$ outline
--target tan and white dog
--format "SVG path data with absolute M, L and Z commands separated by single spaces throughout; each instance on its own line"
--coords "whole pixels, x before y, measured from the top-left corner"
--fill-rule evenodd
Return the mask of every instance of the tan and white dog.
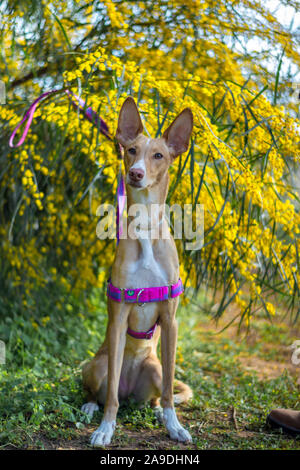
M 177 335 L 177 323 L 175 316 L 178 303 L 178 297 L 162 301 L 146 303 L 142 306 L 138 303 L 117 302 L 108 297 L 108 325 L 104 342 L 93 359 L 83 367 L 83 384 L 89 400 L 81 409 L 91 415 L 98 409 L 98 403 L 105 405 L 103 419 L 98 429 L 92 434 L 91 444 L 96 447 L 109 445 L 115 429 L 119 400 L 131 396 L 138 402 L 150 401 L 159 419 L 164 423 L 171 438 L 183 442 L 191 442 L 191 435 L 178 421 L 173 403 L 181 403 L 192 397 L 192 390 L 182 382 L 174 381 L 178 391 L 173 397 L 173 388 Z M 150 214 L 151 205 L 155 204 L 164 205 L 167 196 L 169 180 L 168 169 L 177 156 L 187 151 L 193 126 L 193 117 L 190 108 L 184 109 L 166 130 L 161 138 L 149 138 L 143 135 L 143 126 L 136 104 L 132 97 L 128 97 L 123 104 L 120 112 L 116 137 L 125 150 L 124 160 L 126 173 L 126 183 L 128 211 L 133 204 L 138 203 L 146 205 Z M 121 239 L 116 251 L 115 259 L 112 268 L 111 283 L 121 289 L 132 289 L 163 286 L 169 286 L 179 281 L 179 265 L 176 247 L 172 235 L 167 238 L 155 238 L 147 237 Z M 137 332 L 149 330 L 156 322 L 160 323 L 151 339 L 138 339 L 127 334 L 128 328 Z M 161 365 L 156 352 L 158 341 L 161 335 Z M 168 223 L 161 213 L 161 218 L 155 222 L 161 226 Z M 167 224 L 164 229 L 169 230 Z

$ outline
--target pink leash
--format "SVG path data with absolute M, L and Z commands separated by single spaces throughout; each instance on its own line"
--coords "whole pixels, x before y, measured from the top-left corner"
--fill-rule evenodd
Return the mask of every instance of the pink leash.
M 92 123 L 97 126 L 100 124 L 99 128 L 101 133 L 110 140 L 113 140 L 109 134 L 108 127 L 104 120 L 90 107 L 85 108 L 85 101 L 67 89 L 65 90 L 54 90 L 46 92 L 41 95 L 33 102 L 25 113 L 24 117 L 16 127 L 13 132 L 9 140 L 9 147 L 14 148 L 21 146 L 24 142 L 27 135 L 32 122 L 35 110 L 41 100 L 52 94 L 64 92 L 70 97 L 72 103 L 75 108 L 79 108 L 84 114 L 86 118 Z M 18 143 L 14 145 L 13 141 L 17 131 L 25 121 L 27 121 L 22 135 Z M 72 95 L 76 99 L 78 103 L 77 103 L 72 99 Z
M 121 235 L 122 237 L 123 231 L 123 215 L 125 207 L 126 191 L 124 177 L 120 169 L 117 191 L 117 208 L 116 217 L 117 239 L 117 246 L 119 243 Z
M 29 129 L 31 125 L 34 113 L 36 108 L 41 100 L 47 96 L 51 94 L 57 93 L 61 90 L 54 90 L 56 91 L 52 91 L 46 92 L 39 96 L 31 105 L 26 112 L 23 118 L 14 130 L 9 140 L 9 146 L 12 148 L 21 146 L 25 140 L 26 137 Z M 13 141 L 16 133 L 21 126 L 25 121 L 27 121 L 22 135 L 18 143 L 13 145 Z
M 20 146 L 24 143 L 33 119 L 34 113 L 39 103 L 45 98 L 50 95 L 62 92 L 65 92 L 70 98 L 75 109 L 79 108 L 83 113 L 86 119 L 98 127 L 101 133 L 108 139 L 112 141 L 114 140 L 111 136 L 107 125 L 103 119 L 90 107 L 85 107 L 86 102 L 69 90 L 54 90 L 43 93 L 30 105 L 23 118 L 14 129 L 9 140 L 9 146 L 12 148 L 16 148 Z M 121 169 L 118 177 L 117 198 L 116 229 L 117 227 L 117 244 L 119 244 L 120 237 L 123 232 L 123 227 L 122 220 L 125 207 L 125 192 L 126 194 L 124 178 Z M 24 122 L 26 122 L 22 135 L 18 143 L 14 144 L 14 139 L 17 132 Z M 123 159 L 123 154 L 121 145 L 115 141 L 116 148 L 118 159 Z M 71 98 L 76 98 L 77 102 Z

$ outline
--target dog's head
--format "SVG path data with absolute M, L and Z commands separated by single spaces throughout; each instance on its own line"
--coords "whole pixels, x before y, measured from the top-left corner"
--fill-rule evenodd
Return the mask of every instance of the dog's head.
M 190 108 L 185 108 L 165 131 L 161 138 L 149 138 L 143 135 L 143 126 L 140 115 L 133 97 L 128 96 L 124 102 L 120 112 L 116 137 L 118 141 L 125 149 L 125 158 L 126 180 L 127 184 L 138 189 L 144 189 L 158 184 L 166 173 L 173 160 L 179 155 L 187 151 L 193 126 L 193 116 Z

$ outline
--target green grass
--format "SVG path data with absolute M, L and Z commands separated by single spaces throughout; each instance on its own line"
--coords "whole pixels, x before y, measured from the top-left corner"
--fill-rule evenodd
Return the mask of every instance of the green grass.
M 288 346 L 296 337 L 291 335 L 289 326 L 281 322 L 268 323 L 263 317 L 255 320 L 249 336 L 236 337 L 232 327 L 219 334 L 222 325 L 215 326 L 208 315 L 203 313 L 194 305 L 183 307 L 178 310 L 179 332 L 176 372 L 176 377 L 189 383 L 194 392 L 194 398 L 189 402 L 178 407 L 178 414 L 193 436 L 193 443 L 187 446 L 175 443 L 168 439 L 165 429 L 158 423 L 150 407 L 138 408 L 133 401 L 121 403 L 118 419 L 118 427 L 112 443 L 113 448 L 176 449 L 181 448 L 215 449 L 300 449 L 300 439 L 294 439 L 269 429 L 265 424 L 266 415 L 272 408 L 281 407 L 300 409 L 299 389 L 296 383 L 296 368 L 292 369 L 286 351 Z M 89 448 L 89 436 L 99 423 L 102 415 L 102 408 L 91 420 L 79 410 L 84 400 L 81 384 L 81 363 L 96 351 L 104 337 L 106 318 L 105 300 L 94 297 L 90 310 L 77 313 L 67 311 L 65 317 L 52 312 L 51 319 L 45 326 L 33 324 L 30 315 L 16 315 L 3 319 L 0 328 L 0 338 L 5 340 L 7 348 L 7 363 L 0 366 L 0 449 L 21 448 Z M 252 367 L 246 367 L 250 358 Z

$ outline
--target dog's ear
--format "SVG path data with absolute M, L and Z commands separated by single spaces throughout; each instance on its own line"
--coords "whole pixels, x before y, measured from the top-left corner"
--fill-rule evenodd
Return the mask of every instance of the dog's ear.
M 124 146 L 135 139 L 139 134 L 143 132 L 143 127 L 139 112 L 136 104 L 134 100 L 131 96 L 128 96 L 124 102 L 121 108 L 118 121 L 118 125 L 116 135 L 116 140 Z
M 162 137 L 165 139 L 171 155 L 174 158 L 183 153 L 187 151 L 193 127 L 193 116 L 192 112 L 189 108 L 185 108 L 175 119 L 169 127 L 165 131 Z

